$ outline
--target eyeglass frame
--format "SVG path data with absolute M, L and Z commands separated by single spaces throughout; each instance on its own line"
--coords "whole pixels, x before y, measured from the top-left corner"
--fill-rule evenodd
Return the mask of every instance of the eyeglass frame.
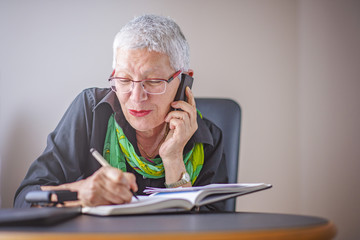
M 117 79 L 122 80 L 120 79 L 128 80 L 132 82 L 132 85 L 129 91 L 120 93 L 129 93 L 133 91 L 135 84 L 136 83 L 140 83 L 142 88 L 147 94 L 158 95 L 162 94 L 166 92 L 166 84 L 164 90 L 164 91 L 160 93 L 151 93 L 146 90 L 143 84 L 144 81 L 152 80 L 156 80 L 165 82 L 169 84 L 169 83 L 177 77 L 181 75 L 182 71 L 180 70 L 179 70 L 172 75 L 169 79 L 153 78 L 149 78 L 137 81 L 128 78 L 118 77 L 114 77 L 115 71 L 115 69 L 114 69 L 108 80 L 110 82 Z M 117 92 L 115 86 L 110 85 L 112 91 Z

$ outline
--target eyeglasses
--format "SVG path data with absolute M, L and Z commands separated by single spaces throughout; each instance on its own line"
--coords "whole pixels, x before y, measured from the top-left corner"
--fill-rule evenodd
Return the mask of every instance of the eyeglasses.
M 140 83 L 144 91 L 149 94 L 163 94 L 166 90 L 166 85 L 169 83 L 181 74 L 181 70 L 178 71 L 173 74 L 168 80 L 164 79 L 154 78 L 150 78 L 138 81 L 135 81 L 127 78 L 117 77 L 113 77 L 115 70 L 114 70 L 109 79 L 110 84 L 111 88 L 114 92 L 127 93 L 131 92 L 134 88 L 134 83 Z

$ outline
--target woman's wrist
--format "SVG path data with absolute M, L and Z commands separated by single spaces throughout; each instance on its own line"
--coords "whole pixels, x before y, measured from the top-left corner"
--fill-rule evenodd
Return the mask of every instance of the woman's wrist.
M 169 184 L 170 183 L 176 182 L 180 179 L 182 175 L 186 170 L 183 160 L 182 154 L 181 156 L 176 158 L 170 159 L 163 159 L 163 163 L 165 172 L 165 182 Z

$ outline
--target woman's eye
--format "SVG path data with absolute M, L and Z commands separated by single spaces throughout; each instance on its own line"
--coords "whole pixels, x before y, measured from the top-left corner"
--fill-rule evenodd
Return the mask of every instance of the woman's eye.
M 130 84 L 132 81 L 129 79 L 118 79 L 118 82 L 121 84 Z
M 159 85 L 163 83 L 163 81 L 159 80 L 148 80 L 144 82 L 146 83 L 144 84 L 153 85 L 151 86 Z

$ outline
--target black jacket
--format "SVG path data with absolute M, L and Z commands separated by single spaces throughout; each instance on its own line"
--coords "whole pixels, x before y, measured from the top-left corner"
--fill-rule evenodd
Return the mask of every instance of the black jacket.
M 93 158 L 89 151 L 92 147 L 102 153 L 109 118 L 111 114 L 115 112 L 115 118 L 129 140 L 133 145 L 138 155 L 140 155 L 136 142 L 136 136 L 135 131 L 126 120 L 123 114 L 119 103 L 115 93 L 108 89 L 91 88 L 85 90 L 77 96 L 65 113 L 55 130 L 49 134 L 47 141 L 47 146 L 41 156 L 36 159 L 30 167 L 15 196 L 14 207 L 30 207 L 30 204 L 25 201 L 25 196 L 29 191 L 40 190 L 40 185 L 57 185 L 74 182 L 88 177 L 101 167 L 99 163 Z M 194 146 L 195 142 L 201 142 L 204 146 L 204 152 L 205 158 L 203 167 L 194 185 L 199 186 L 214 183 L 228 183 L 226 164 L 223 149 L 223 143 L 221 130 L 207 119 L 205 115 L 203 120 L 198 116 L 197 118 L 198 126 L 197 130 L 184 148 L 184 153 L 188 152 Z M 127 171 L 135 174 L 138 187 L 138 194 L 142 194 L 146 186 L 159 187 L 164 187 L 165 178 L 156 179 L 144 178 L 127 164 Z M 215 210 L 223 210 L 224 206 L 223 202 L 207 206 L 207 208 Z

